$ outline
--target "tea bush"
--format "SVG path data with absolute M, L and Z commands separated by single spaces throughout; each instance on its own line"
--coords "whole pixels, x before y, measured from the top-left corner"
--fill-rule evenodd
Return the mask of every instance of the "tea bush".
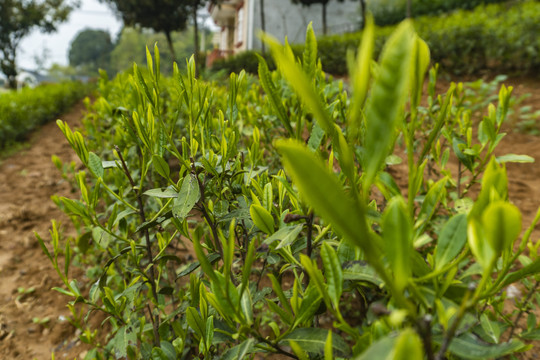
M 414 20 L 415 27 L 420 36 L 427 42 L 430 47 L 433 60 L 440 63 L 443 71 L 455 74 L 469 74 L 484 70 L 495 72 L 525 72 L 534 73 L 540 66 L 540 8 L 538 1 L 526 1 L 515 4 L 496 4 L 478 7 L 473 11 L 457 11 L 448 15 L 420 17 Z M 362 33 L 353 33 L 324 37 L 319 40 L 320 58 L 325 72 L 335 75 L 345 75 L 347 71 L 346 60 L 348 50 L 357 49 Z M 243 69 L 254 73 L 254 56 L 252 51 L 219 61 L 213 69 L 226 69 L 237 73 Z M 375 53 L 379 53 L 388 35 L 394 30 L 395 26 L 377 27 Z M 301 46 L 292 46 L 296 54 L 301 54 L 303 50 Z
M 25 88 L 16 92 L 12 92 L 0 93 L 0 151 L 11 143 L 23 139 L 30 132 L 37 127 L 49 121 L 54 120 L 76 102 L 85 96 L 89 90 L 88 86 L 78 82 L 67 82 L 67 83 L 43 85 L 36 88 Z
M 86 169 L 74 174 L 73 181 L 81 191 L 78 198 L 55 197 L 55 202 L 71 217 L 80 234 L 75 239 L 60 239 L 58 225 L 53 223 L 50 244 L 38 236 L 41 245 L 65 285 L 58 290 L 71 298 L 72 322 L 82 330 L 81 340 L 93 346 L 86 359 L 252 359 L 258 354 L 276 354 L 295 359 L 441 359 L 450 358 L 483 359 L 505 356 L 529 349 L 528 341 L 539 339 L 540 330 L 535 315 L 540 299 L 538 288 L 540 261 L 531 233 L 540 215 L 522 231 L 521 213 L 509 200 L 505 162 L 531 162 L 529 156 L 510 154 L 496 158 L 493 152 L 504 135 L 500 129 L 508 111 L 512 88 L 501 87 L 497 105 L 489 105 L 479 124 L 471 119 L 476 103 L 460 84 L 452 84 L 444 96 L 435 96 L 436 68 L 431 69 L 426 106 L 421 106 L 422 84 L 430 62 L 428 46 L 414 33 L 411 23 L 405 22 L 390 36 L 377 64 L 373 64 L 374 27 L 368 24 L 357 57 L 349 57 L 351 89 L 324 76 L 317 55 L 317 42 L 311 28 L 307 30 L 305 52 L 297 59 L 291 48 L 265 36 L 278 70 L 270 71 L 263 57 L 259 59 L 259 83 L 243 73 L 231 75 L 228 87 L 194 78 L 194 61 L 189 61 L 186 74 L 175 69 L 173 78 L 162 78 L 158 48 L 153 59 L 148 51 L 148 71 L 137 68 L 110 81 L 103 77 L 99 84 L 101 96 L 91 105 L 83 133 L 73 131 L 60 120 L 58 124 Z M 109 335 L 88 327 L 87 320 L 97 312 L 104 314 L 111 329 Z M 512 310 L 504 308 L 508 286 L 517 282 L 523 295 Z M 392 165 L 402 161 L 408 164 L 404 182 L 398 185 Z M 89 282 L 71 278 L 70 267 L 85 265 Z M 481 190 L 474 201 L 470 188 L 481 183 Z M 516 328 L 526 316 L 526 326 Z
M 439 15 L 461 9 L 470 10 L 481 5 L 492 3 L 508 2 L 508 0 L 420 0 L 413 0 L 411 3 L 411 16 L 414 18 L 424 15 Z M 407 0 L 380 0 L 372 1 L 368 0 L 367 3 L 368 10 L 372 13 L 376 24 L 380 26 L 392 25 L 398 23 L 406 18 L 407 10 Z

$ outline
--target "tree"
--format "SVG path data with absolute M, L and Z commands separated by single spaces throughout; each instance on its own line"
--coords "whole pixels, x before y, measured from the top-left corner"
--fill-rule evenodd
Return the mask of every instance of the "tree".
M 130 26 L 138 25 L 145 28 L 149 28 L 165 34 L 168 45 L 174 60 L 176 60 L 173 42 L 171 36 L 172 31 L 180 31 L 186 29 L 189 16 L 189 9 L 185 1 L 175 0 L 100 0 L 111 5 L 113 9 L 122 19 L 125 25 Z
M 293 3 L 297 4 L 301 4 L 305 6 L 310 6 L 316 4 L 321 4 L 322 6 L 322 15 L 323 31 L 323 35 L 327 35 L 327 7 L 328 3 L 332 0 L 292 0 Z M 340 2 L 344 2 L 344 0 L 337 0 Z
M 76 4 L 74 1 L 68 0 L 1 0 L 0 5 L 0 69 L 6 76 L 8 80 L 8 84 L 10 88 L 16 88 L 16 83 L 17 69 L 16 65 L 17 53 L 21 40 L 36 28 L 47 34 L 56 31 L 58 24 L 66 20 L 69 14 Z
M 106 31 L 93 29 L 84 29 L 76 35 L 70 46 L 69 55 L 69 62 L 72 67 L 85 67 L 92 72 L 97 72 L 98 67 L 109 71 L 110 67 L 110 54 L 114 47 L 111 40 L 110 34 Z

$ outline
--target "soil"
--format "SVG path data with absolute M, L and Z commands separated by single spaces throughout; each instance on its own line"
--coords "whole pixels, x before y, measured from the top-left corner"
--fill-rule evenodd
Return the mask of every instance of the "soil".
M 74 197 L 69 183 L 63 179 L 50 158 L 55 153 L 64 163 L 78 160 L 54 122 L 44 126 L 31 136 L 26 149 L 0 161 L 0 359 L 26 359 L 49 360 L 54 350 L 56 359 L 72 359 L 84 357 L 87 349 L 78 339 L 79 332 L 70 323 L 70 312 L 66 305 L 67 297 L 51 289 L 63 286 L 57 274 L 37 242 L 34 232 L 38 233 L 47 242 L 51 241 L 48 235 L 52 218 L 63 224 L 63 235 L 68 236 L 75 234 L 69 220 L 49 198 L 54 194 Z M 540 140 L 538 136 L 514 132 L 508 124 L 508 134 L 498 147 L 498 154 L 526 154 L 538 159 L 534 164 L 508 164 L 510 190 L 510 200 L 522 210 L 524 228 L 531 223 L 540 204 Z M 521 105 L 532 105 L 533 111 L 540 110 L 540 79 L 508 79 L 505 84 L 515 85 L 515 95 L 531 94 Z M 77 127 L 84 114 L 84 107 L 81 102 L 61 118 L 72 127 Z M 533 349 L 521 359 L 535 359 L 540 350 L 537 343 Z M 540 226 L 533 233 L 534 238 L 540 237 Z M 448 82 L 442 82 L 440 90 L 447 89 Z

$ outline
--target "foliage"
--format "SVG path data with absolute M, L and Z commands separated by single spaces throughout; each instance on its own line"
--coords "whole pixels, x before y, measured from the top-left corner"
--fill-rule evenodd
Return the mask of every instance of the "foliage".
M 207 0 L 146 0 L 142 1 L 138 0 L 101 0 L 110 4 L 122 18 L 125 25 L 130 26 L 138 25 L 144 28 L 149 28 L 165 34 L 170 52 L 175 62 L 176 60 L 176 54 L 171 36 L 172 32 L 187 29 L 188 21 L 191 20 L 194 30 L 193 35 L 194 52 L 198 72 L 199 60 L 199 32 L 197 18 L 197 11 L 207 3 Z
M 540 31 L 540 3 L 533 1 L 526 1 L 512 6 L 499 5 L 480 6 L 473 11 L 458 11 L 446 16 L 428 16 L 415 19 L 414 23 L 417 31 L 430 47 L 432 59 L 441 64 L 441 70 L 455 74 L 469 74 L 486 70 L 494 72 L 533 72 L 540 67 L 540 39 L 537 35 Z M 357 48 L 361 38 L 361 32 L 323 37 L 319 41 L 320 58 L 325 72 L 335 75 L 346 75 L 346 67 L 347 52 Z M 246 72 L 253 69 L 251 54 L 240 54 L 215 63 L 218 69 L 227 69 L 237 72 L 243 69 L 242 61 L 246 61 Z M 375 54 L 379 54 L 385 40 L 394 29 L 394 26 L 376 28 Z M 300 46 L 293 46 L 295 53 L 300 54 L 304 49 Z
M 75 102 L 79 100 L 88 93 L 88 86 L 77 82 L 66 82 L 57 84 L 43 85 L 32 89 L 24 87 L 21 91 L 4 93 L 0 94 L 0 151 L 10 144 L 10 143 L 24 139 L 27 134 L 37 127 L 49 121 L 53 120 L 72 106 Z
M 43 32 L 51 33 L 55 31 L 58 24 L 66 20 L 70 12 L 73 8 L 74 2 L 70 0 L 3 0 L 0 4 L 0 49 L 1 53 L 0 62 L 0 69 L 7 77 L 10 88 L 15 89 L 17 72 L 16 65 L 16 61 L 17 53 L 21 40 L 36 28 Z
M 176 70 L 172 78 L 163 78 L 159 71 L 161 61 L 157 47 L 148 57 L 146 72 L 135 66 L 132 73 L 100 81 L 101 97 L 95 101 L 85 122 L 84 136 L 59 120 L 58 125 L 87 170 L 73 174 L 72 182 L 81 190 L 79 198 L 53 198 L 78 227 L 78 237 L 61 242 L 57 223 L 53 223 L 50 244 L 37 237 L 64 284 L 57 290 L 69 297 L 74 323 L 81 328 L 81 340 L 93 346 L 86 359 L 141 358 L 172 359 L 244 359 L 273 352 L 294 359 L 327 359 L 446 358 L 491 359 L 527 350 L 526 341 L 538 339 L 538 320 L 530 314 L 524 331 L 515 331 L 520 318 L 537 310 L 540 261 L 531 233 L 540 217 L 540 213 L 522 234 L 521 213 L 509 200 L 505 162 L 531 162 L 531 157 L 511 154 L 495 158 L 495 148 L 504 136 L 500 129 L 509 109 L 511 88 L 501 87 L 497 106 L 490 104 L 483 119 L 473 123 L 471 103 L 461 84 L 453 84 L 444 95 L 435 96 L 436 67 L 430 70 L 426 107 L 421 105 L 424 78 L 430 62 L 429 49 L 406 21 L 390 36 L 377 63 L 372 61 L 374 28 L 367 26 L 358 56 L 349 56 L 351 91 L 323 74 L 318 57 L 318 45 L 311 27 L 307 30 L 305 51 L 297 58 L 290 47 L 265 36 L 278 70 L 272 72 L 262 57 L 259 62 L 259 84 L 242 73 L 231 75 L 228 87 L 196 79 L 193 59 L 184 74 Z M 112 330 L 108 336 L 100 336 L 84 322 L 97 311 L 105 314 Z M 508 286 L 519 282 L 525 300 L 509 311 L 505 306 Z M 88 283 L 72 278 L 71 265 L 87 265 Z M 408 169 L 399 187 L 393 164 L 403 161 Z M 474 185 L 482 185 L 476 201 L 469 194 Z M 86 305 L 86 317 L 74 306 L 79 303 Z
M 164 34 L 154 32 L 148 29 L 140 29 L 128 27 L 124 27 L 114 48 L 111 54 L 111 66 L 113 73 L 122 72 L 131 68 L 134 62 L 141 64 L 146 64 L 146 57 L 143 51 L 145 47 L 152 47 L 155 43 L 162 44 L 167 43 Z M 184 32 L 172 32 L 171 36 L 174 46 L 175 52 L 175 56 L 182 64 L 194 53 L 193 35 L 193 31 L 192 27 L 188 27 Z M 160 53 L 162 60 L 162 72 L 167 75 L 172 75 L 172 69 L 173 57 L 169 49 L 165 48 Z M 204 60 L 200 62 L 204 65 Z M 203 51 L 207 49 L 200 49 Z
M 93 74 L 97 74 L 100 68 L 110 72 L 110 56 L 113 46 L 110 35 L 107 31 L 91 29 L 86 29 L 79 32 L 75 37 L 71 43 L 68 56 L 70 65 L 74 67 L 85 68 L 85 73 Z
M 416 17 L 426 15 L 439 15 L 461 9 L 470 10 L 481 5 L 495 3 L 508 2 L 508 0 L 420 0 L 411 0 L 411 16 Z M 373 14 L 376 25 L 383 26 L 396 24 L 405 19 L 406 16 L 407 0 L 367 0 L 367 8 Z

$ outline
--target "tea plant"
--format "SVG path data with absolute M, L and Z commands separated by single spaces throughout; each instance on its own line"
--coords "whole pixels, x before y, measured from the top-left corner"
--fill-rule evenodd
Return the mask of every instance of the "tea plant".
M 58 124 L 87 170 L 74 173 L 73 181 L 81 191 L 80 199 L 55 198 L 56 203 L 72 217 L 80 236 L 62 245 L 57 224 L 53 223 L 50 245 L 39 241 L 65 285 L 57 290 L 71 297 L 72 322 L 82 329 L 81 340 L 94 346 L 85 358 L 174 359 L 243 359 L 271 353 L 295 359 L 467 358 L 472 359 L 494 358 L 528 350 L 527 340 L 538 339 L 539 329 L 534 313 L 540 301 L 537 291 L 540 266 L 538 247 L 530 236 L 540 214 L 522 235 L 521 212 L 509 202 L 505 161 L 532 161 L 529 157 L 512 154 L 497 158 L 492 154 L 503 136 L 501 125 L 507 115 L 511 88 L 502 87 L 497 100 L 477 126 L 460 97 L 462 86 L 453 84 L 444 96 L 435 96 L 436 69 L 430 70 L 428 105 L 421 107 L 422 87 L 430 61 L 428 46 L 415 34 L 409 22 L 403 22 L 388 40 L 377 64 L 373 62 L 373 24 L 367 25 L 357 57 L 348 56 L 352 91 L 326 77 L 317 56 L 317 42 L 310 26 L 302 59 L 296 58 L 290 47 L 265 36 L 278 70 L 271 72 L 263 58 L 259 59 L 259 85 L 242 73 L 232 74 L 227 88 L 195 79 L 193 61 L 189 61 L 186 74 L 176 68 L 172 78 L 161 78 L 159 51 L 147 52 L 147 72 L 136 67 L 110 82 L 103 73 L 99 86 L 102 96 L 95 101 L 85 122 L 86 137 L 59 120 Z M 86 320 L 96 312 L 104 313 L 112 330 L 108 335 L 87 327 Z M 524 297 L 510 313 L 504 307 L 508 286 L 518 282 Z M 407 167 L 406 180 L 401 189 L 392 173 L 402 147 Z M 69 276 L 71 264 L 90 264 L 88 285 Z M 526 313 L 527 328 L 515 330 Z M 478 182 L 482 186 L 474 201 L 471 193 Z M 86 315 L 78 312 L 79 302 L 87 309 Z

